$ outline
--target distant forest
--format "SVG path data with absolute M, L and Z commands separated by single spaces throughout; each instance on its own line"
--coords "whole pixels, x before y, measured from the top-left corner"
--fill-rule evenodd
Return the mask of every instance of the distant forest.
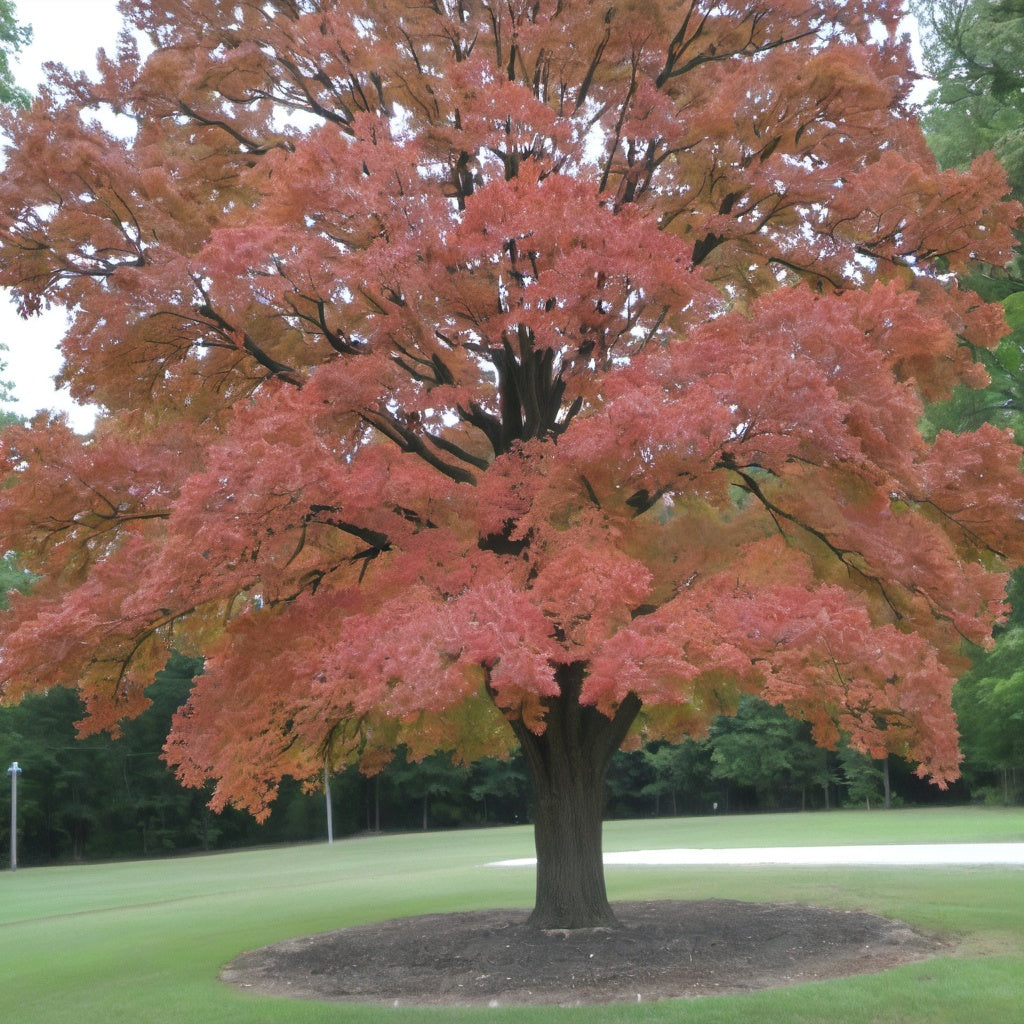
M 74 723 L 84 715 L 77 693 L 60 687 L 0 711 L 0 756 L 19 761 L 19 865 L 152 856 L 321 839 L 328 833 L 324 788 L 311 792 L 286 779 L 269 820 L 259 825 L 246 813 L 231 809 L 216 815 L 205 806 L 210 793 L 182 788 L 158 755 L 172 715 L 185 698 L 202 661 L 175 656 L 150 690 L 154 705 L 138 719 L 126 723 L 121 739 L 100 735 L 77 740 Z M 1020 799 L 1015 774 L 966 763 L 964 779 L 943 793 L 915 776 L 909 765 L 894 757 L 885 765 L 845 748 L 832 753 L 813 746 L 807 726 L 757 699 L 747 698 L 736 716 L 719 718 L 705 739 L 676 745 L 660 743 L 617 755 L 609 779 L 606 814 L 609 819 L 792 810 L 821 810 L 843 806 L 881 808 L 890 805 L 977 801 L 1010 802 Z M 330 778 L 333 833 L 337 837 L 370 831 L 468 827 L 531 822 L 530 790 L 521 758 L 515 755 L 507 761 L 485 760 L 468 767 L 456 766 L 442 754 L 411 764 L 401 754 L 379 775 L 369 779 L 350 769 Z M 5 786 L 0 801 L 0 851 L 9 849 L 9 792 Z

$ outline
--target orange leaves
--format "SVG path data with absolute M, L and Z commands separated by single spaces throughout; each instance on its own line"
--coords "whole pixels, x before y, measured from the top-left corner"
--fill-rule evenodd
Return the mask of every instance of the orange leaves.
M 831 207 L 839 235 L 858 238 L 861 246 L 872 255 L 882 259 L 913 264 L 943 257 L 953 271 L 963 270 L 971 259 L 998 264 L 1005 262 L 1013 245 L 1012 224 L 1020 217 L 1021 209 L 1018 203 L 997 201 L 1010 192 L 1004 173 L 990 152 L 976 159 L 967 173 L 948 171 L 936 173 L 934 169 L 898 153 L 888 152 L 848 179 L 836 194 Z M 886 196 L 884 203 L 877 202 L 878 196 Z
M 858 748 L 878 758 L 891 751 L 920 764 L 922 772 L 941 785 L 957 777 L 960 759 L 950 698 L 954 677 L 925 638 L 887 626 L 874 626 L 863 610 L 839 589 L 821 587 L 811 595 L 792 594 L 780 602 L 790 620 L 789 633 L 782 636 L 773 659 L 763 695 L 811 723 L 817 742 L 833 746 L 843 733 Z
M 496 705 L 508 716 L 521 720 L 529 728 L 538 732 L 543 730 L 543 700 L 559 693 L 554 677 L 554 663 L 560 659 L 561 649 L 552 636 L 551 625 L 527 595 L 502 580 L 477 586 L 461 595 L 453 610 L 455 634 L 462 645 L 460 657 L 483 668 Z
M 690 708 L 689 723 L 697 732 L 716 716 L 729 710 L 737 694 L 746 688 L 755 689 L 758 678 L 747 642 L 737 647 L 698 595 L 683 591 L 648 615 L 641 616 L 631 625 L 620 629 L 601 646 L 591 660 L 590 670 L 581 699 L 609 714 L 632 692 L 648 707 L 682 705 Z
M 511 180 L 485 184 L 467 201 L 465 215 L 445 239 L 452 277 L 441 285 L 492 346 L 526 328 L 536 349 L 551 349 L 566 361 L 565 377 L 587 368 L 589 358 L 607 359 L 615 346 L 627 351 L 657 331 L 669 309 L 691 311 L 709 304 L 708 290 L 691 268 L 691 247 L 660 231 L 652 218 L 631 207 L 614 211 L 592 182 L 563 175 L 544 176 L 541 166 L 531 161 Z M 634 260 L 633 253 L 645 252 L 645 260 Z M 577 350 L 585 359 L 573 358 Z
M 454 149 L 482 154 L 479 159 L 491 163 L 497 161 L 502 175 L 515 154 L 529 152 L 534 159 L 541 157 L 549 170 L 558 162 L 567 158 L 580 159 L 581 141 L 576 134 L 578 128 L 570 118 L 558 116 L 551 106 L 538 99 L 533 88 L 524 83 L 512 81 L 498 70 L 489 56 L 478 51 L 451 69 L 445 80 L 434 87 L 433 93 L 459 112 L 458 129 L 447 131 L 439 125 L 430 134 L 431 142 L 446 143 Z
M 646 2 L 414 4 L 391 0 L 312 5 L 140 0 L 131 16 L 155 43 L 145 62 L 130 47 L 102 64 L 97 82 L 66 73 L 27 115 L 9 117 L 12 144 L 0 190 L 0 282 L 14 288 L 26 314 L 52 302 L 71 310 L 63 380 L 108 411 L 87 441 L 55 422 L 0 438 L 15 484 L 0 493 L 0 532 L 42 578 L 1 625 L 8 696 L 61 681 L 80 685 L 98 726 L 141 707 L 145 682 L 170 644 L 193 644 L 209 663 L 168 749 L 187 781 L 222 780 L 214 801 L 236 800 L 262 813 L 281 773 L 315 774 L 324 757 L 377 770 L 395 743 L 474 754 L 508 744 L 507 718 L 539 733 L 565 679 L 582 677 L 583 699 L 610 713 L 643 700 L 650 729 L 697 730 L 747 692 L 767 692 L 831 740 L 842 730 L 871 750 L 900 749 L 945 778 L 955 767 L 947 685 L 964 635 L 980 642 L 1001 611 L 1002 571 L 1023 558 L 1019 453 L 993 430 L 927 443 L 917 430 L 923 402 L 984 377 L 961 343 L 993 346 L 1003 329 L 1001 314 L 948 284 L 948 271 L 975 257 L 998 262 L 1019 212 L 989 157 L 964 174 L 938 171 L 904 105 L 912 70 L 895 30 L 900 6 L 889 0 L 788 0 L 770 5 Z M 131 131 L 115 139 L 91 117 L 96 105 L 128 116 Z
M 221 780 L 213 801 L 216 807 L 230 800 L 261 814 L 272 794 L 266 782 L 285 773 L 301 777 L 317 772 L 318 758 L 325 751 L 335 765 L 357 760 L 372 770 L 385 750 L 404 742 L 421 755 L 436 747 L 474 751 L 475 756 L 506 750 L 511 736 L 482 692 L 485 681 L 499 707 L 539 729 L 543 728 L 541 697 L 556 692 L 550 660 L 555 653 L 545 620 L 514 591 L 498 583 L 482 585 L 447 604 L 423 587 L 411 587 L 368 613 L 355 611 L 366 602 L 356 590 L 315 598 L 309 594 L 276 610 L 253 610 L 236 620 L 210 653 L 206 671 L 176 723 L 166 754 L 186 782 L 214 775 Z
M 759 693 L 812 724 L 817 741 L 833 747 L 842 734 L 878 758 L 889 750 L 915 760 L 938 782 L 954 779 L 959 761 L 949 700 L 953 678 L 924 638 L 886 626 L 875 626 L 855 595 L 836 587 L 746 581 L 739 570 L 733 578 L 717 576 L 695 584 L 608 641 L 593 661 L 582 699 L 611 710 L 629 691 L 638 694 L 649 709 L 648 736 L 698 734 L 719 714 L 732 712 L 740 693 Z
M 1024 556 L 1024 532 L 1020 527 L 1024 514 L 1021 492 L 1020 451 L 1009 432 L 985 423 L 978 431 L 963 436 L 941 431 L 920 467 L 922 492 L 913 496 L 940 517 L 945 528 L 970 552 L 995 551 L 1016 562 Z
M 645 603 L 651 592 L 652 573 L 642 562 L 627 556 L 611 547 L 597 547 L 580 537 L 560 544 L 542 563 L 531 585 L 531 590 L 540 608 L 569 644 L 581 649 L 580 657 L 598 648 L 605 638 L 629 623 L 633 610 Z

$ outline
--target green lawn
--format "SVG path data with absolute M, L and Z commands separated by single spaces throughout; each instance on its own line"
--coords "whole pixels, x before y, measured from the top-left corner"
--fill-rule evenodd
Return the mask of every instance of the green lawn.
M 517 1022 L 641 1022 L 823 1024 L 1001 1024 L 1019 1019 L 1024 1000 L 1024 868 L 771 868 L 609 867 L 608 882 L 612 899 L 707 898 L 803 902 L 882 913 L 959 938 L 958 956 L 911 965 L 882 975 L 819 983 L 745 996 L 588 1009 L 385 1010 L 260 998 L 230 989 L 217 982 L 218 968 L 241 951 L 285 938 L 378 919 L 437 911 L 531 904 L 533 877 L 531 869 L 486 867 L 487 861 L 531 855 L 533 838 L 527 828 L 362 838 L 337 843 L 158 861 L 0 872 L 0 1007 L 0 1018 L 21 1024 L 139 1024 L 278 1024 L 475 1021 Z M 620 821 L 606 826 L 605 849 L 871 843 L 1024 841 L 1024 810 L 961 809 Z

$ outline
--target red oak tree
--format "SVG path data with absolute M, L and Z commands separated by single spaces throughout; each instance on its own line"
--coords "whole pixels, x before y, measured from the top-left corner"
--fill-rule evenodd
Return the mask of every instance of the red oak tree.
M 938 171 L 907 102 L 913 76 L 892 0 L 742 3 L 672 0 L 146 0 L 121 5 L 133 27 L 91 80 L 58 67 L 28 113 L 6 116 L 12 143 L 0 191 L 0 273 L 27 315 L 50 303 L 69 310 L 63 381 L 103 413 L 87 439 L 54 418 L 2 437 L 12 484 L 1 493 L 0 530 L 41 579 L 2 621 L 4 700 L 60 683 L 79 687 L 89 710 L 83 729 L 111 729 L 146 706 L 145 689 L 172 646 L 204 653 L 207 666 L 169 736 L 166 755 L 188 785 L 217 780 L 213 798 L 264 813 L 282 775 L 313 779 L 326 763 L 378 769 L 401 743 L 415 756 L 442 749 L 466 760 L 522 746 L 535 786 L 537 925 L 571 927 L 609 922 L 600 846 L 603 779 L 612 753 L 627 740 L 694 735 L 753 692 L 810 722 L 822 745 L 845 737 L 874 756 L 896 751 L 940 783 L 955 776 L 959 758 L 949 694 L 964 638 L 983 643 L 1002 608 L 1004 570 L 1024 557 L 1019 449 L 992 427 L 927 443 L 917 430 L 923 402 L 984 379 L 962 342 L 992 346 L 1004 329 L 999 313 L 957 287 L 952 275 L 970 260 L 1003 261 L 1017 214 L 995 161 L 982 157 L 968 173 Z

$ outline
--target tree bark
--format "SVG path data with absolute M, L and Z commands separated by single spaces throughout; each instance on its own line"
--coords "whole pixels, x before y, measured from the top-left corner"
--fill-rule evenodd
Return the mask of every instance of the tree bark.
M 539 736 L 518 722 L 511 723 L 524 752 L 534 789 L 537 866 L 535 907 L 527 923 L 539 929 L 572 929 L 615 926 L 617 922 L 608 902 L 604 878 L 602 843 L 602 824 L 606 775 L 613 756 L 642 706 L 638 698 L 629 694 L 612 718 L 578 702 L 585 671 L 581 662 L 559 667 L 557 675 L 562 695 L 547 702 L 546 730 Z

